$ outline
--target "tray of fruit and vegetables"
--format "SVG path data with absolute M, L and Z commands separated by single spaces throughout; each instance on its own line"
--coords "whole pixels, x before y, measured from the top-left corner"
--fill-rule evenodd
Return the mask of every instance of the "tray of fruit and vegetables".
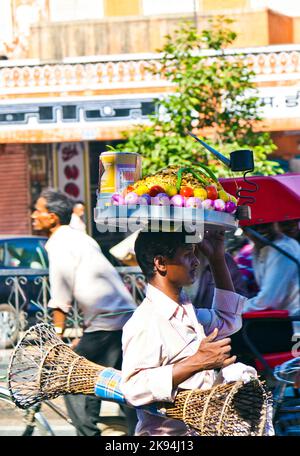
M 97 205 L 95 209 L 95 221 L 98 226 L 107 225 L 125 228 L 131 225 L 131 230 L 138 229 L 140 225 L 146 225 L 155 222 L 165 222 L 165 228 L 170 223 L 205 224 L 205 228 L 214 227 L 220 227 L 227 230 L 232 230 L 239 225 L 234 215 L 237 208 L 237 201 L 235 197 L 227 193 L 210 169 L 202 164 L 196 167 L 183 167 L 174 165 L 166 168 L 152 175 L 147 176 L 127 187 L 122 192 L 114 193 L 108 198 L 98 194 Z

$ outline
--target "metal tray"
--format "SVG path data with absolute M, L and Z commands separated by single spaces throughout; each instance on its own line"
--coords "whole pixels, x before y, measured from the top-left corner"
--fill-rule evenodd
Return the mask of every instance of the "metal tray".
M 238 220 L 232 215 L 228 213 L 211 210 L 180 207 L 168 206 L 157 206 L 153 205 L 145 206 L 132 206 L 128 205 L 118 206 L 104 206 L 103 203 L 98 201 L 96 208 L 94 210 L 94 220 L 100 232 L 110 231 L 133 232 L 144 227 L 154 231 L 176 231 L 183 227 L 190 229 L 194 228 L 198 231 L 220 228 L 230 231 L 238 228 Z

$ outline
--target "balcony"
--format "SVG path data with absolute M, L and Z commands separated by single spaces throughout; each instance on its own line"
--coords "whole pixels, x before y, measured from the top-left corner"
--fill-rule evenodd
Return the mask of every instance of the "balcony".
M 49 96 L 53 91 L 57 94 L 73 96 L 77 94 L 86 95 L 96 95 L 100 90 L 102 94 L 113 89 L 142 91 L 146 88 L 160 90 L 170 88 L 170 84 L 161 75 L 153 75 L 146 71 L 146 67 L 150 64 L 155 64 L 159 70 L 159 54 L 126 54 L 111 56 L 81 57 L 64 59 L 60 62 L 42 63 L 37 60 L 5 61 L 0 61 L 0 85 L 2 98 L 10 95 L 25 96 L 29 94 L 39 96 Z M 256 75 L 255 81 L 293 80 L 300 77 L 300 45 L 277 45 L 277 46 L 231 49 L 224 52 L 230 59 L 239 54 L 244 55 L 245 60 Z M 211 52 L 206 54 L 208 58 L 213 58 L 219 55 Z

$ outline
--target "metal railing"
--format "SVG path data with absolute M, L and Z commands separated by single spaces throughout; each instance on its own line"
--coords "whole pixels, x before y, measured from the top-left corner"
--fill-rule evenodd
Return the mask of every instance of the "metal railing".
M 23 270 L 14 271 L 10 270 L 0 269 L 0 279 L 2 277 L 0 305 L 0 345 L 8 347 L 14 345 L 22 334 L 23 331 L 33 324 L 42 322 L 48 323 L 52 322 L 51 311 L 48 307 L 48 303 L 51 296 L 51 293 L 49 281 L 48 270 L 31 271 Z M 139 267 L 116 267 L 119 273 L 125 286 L 131 293 L 135 302 L 140 305 L 145 295 L 145 279 Z M 82 331 L 83 321 L 81 313 L 76 301 L 74 301 L 71 310 L 67 316 L 65 333 L 67 337 L 79 337 Z

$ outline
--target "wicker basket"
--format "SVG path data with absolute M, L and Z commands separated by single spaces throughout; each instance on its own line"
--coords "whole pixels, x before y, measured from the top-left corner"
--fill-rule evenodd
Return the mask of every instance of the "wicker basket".
M 178 393 L 173 404 L 166 408 L 166 415 L 171 418 L 182 420 L 188 426 L 196 430 L 200 435 L 209 436 L 240 436 L 263 435 L 266 422 L 268 404 L 271 405 L 271 397 L 265 388 L 264 383 L 257 379 L 254 379 L 247 383 L 237 382 L 218 385 L 208 390 L 192 390 L 182 391 Z
M 18 407 L 25 409 L 33 405 L 46 399 L 51 399 L 59 396 L 63 394 L 73 393 L 94 394 L 95 384 L 99 374 L 104 368 L 85 359 L 79 356 L 57 336 L 53 328 L 48 325 L 40 324 L 30 328 L 25 334 L 15 349 L 11 358 L 8 369 L 8 385 L 12 398 Z

